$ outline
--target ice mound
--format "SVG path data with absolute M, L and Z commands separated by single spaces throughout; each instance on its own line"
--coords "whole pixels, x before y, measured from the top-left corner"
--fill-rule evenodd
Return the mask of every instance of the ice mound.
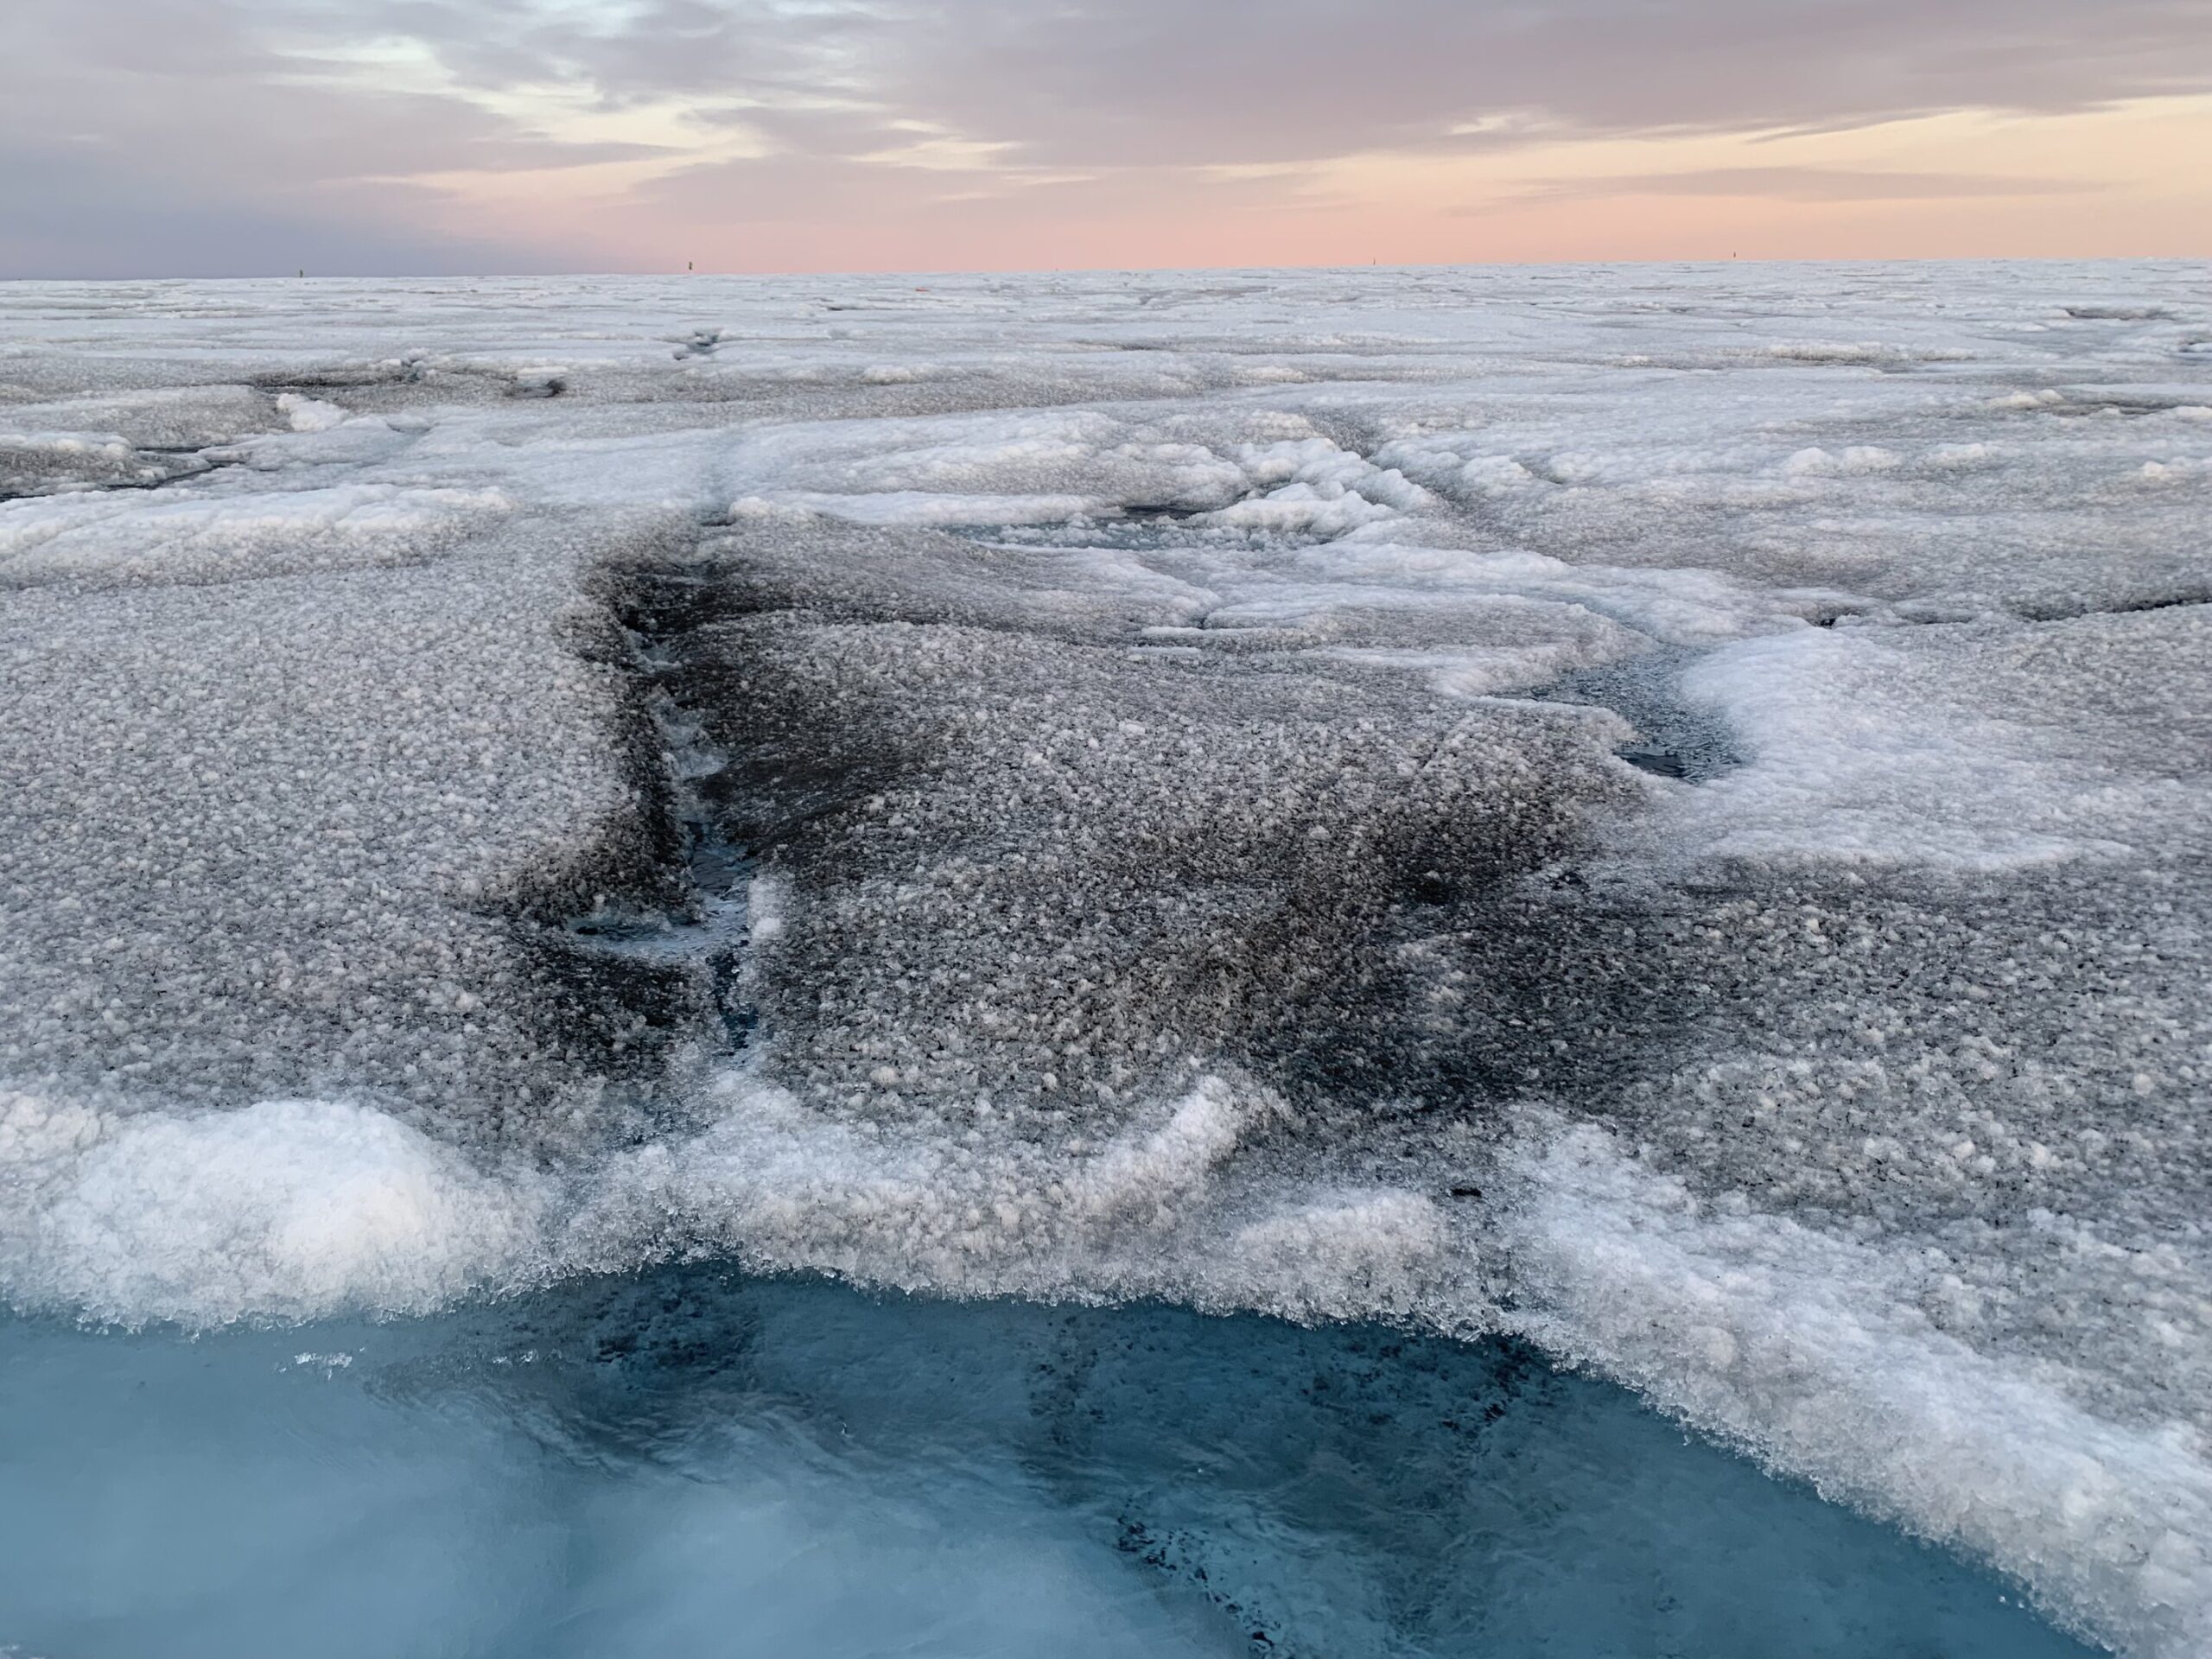
M 46 431 L 111 435 L 135 448 L 158 453 L 195 452 L 283 425 L 286 416 L 280 401 L 247 385 L 142 385 L 104 393 L 94 391 L 63 398 L 0 404 L 0 433 L 22 434 Z
M 205 468 L 207 463 L 192 455 L 181 457 L 149 454 L 111 435 L 60 433 L 0 434 L 0 499 L 118 488 L 150 488 Z
M 1352 1175 L 1301 1173 L 1266 1151 L 1285 1106 L 1268 1093 L 1202 1076 L 1178 1102 L 1139 1101 L 1090 1137 L 988 1136 L 946 1131 L 939 1123 L 888 1124 L 810 1107 L 791 1091 L 748 1076 L 728 1076 L 714 1085 L 720 1117 L 702 1134 L 616 1157 L 580 1195 L 558 1237 L 562 1268 L 601 1267 L 713 1251 L 772 1272 L 803 1265 L 873 1284 L 963 1295 L 1015 1294 L 1089 1300 L 1166 1298 L 1220 1312 L 1262 1306 L 1306 1319 L 1389 1315 L 1472 1324 L 1478 1268 L 1431 1197 Z M 1274 1177 L 1255 1179 L 1255 1160 Z
M 1964 357 L 1964 352 L 1919 349 L 1876 341 L 1848 342 L 1801 340 L 1777 342 L 1766 347 L 1766 355 L 1773 359 L 1796 363 L 1878 365 L 1903 365 L 1917 360 L 1942 360 Z
M 1916 862 L 1990 869 L 2077 857 L 2202 852 L 2212 799 L 2212 772 L 2194 735 L 2212 730 L 2212 677 L 2197 670 L 2212 658 L 2212 613 L 2190 607 L 2027 626 L 2002 620 L 1945 629 L 1839 628 L 1772 636 L 1719 649 L 1685 676 L 1685 696 L 1711 704 L 1735 731 L 1753 763 L 1682 804 L 1669 834 L 1700 839 L 1710 855 Z
M 572 988 L 581 969 L 557 955 L 518 948 L 514 907 L 582 912 L 602 880 L 576 861 L 575 836 L 619 823 L 632 801 L 620 760 L 602 745 L 614 673 L 552 643 L 576 596 L 563 573 L 593 550 L 545 537 L 529 549 L 416 569 L 178 587 L 16 590 L 0 615 L 0 1071 L 27 1088 L 198 1108 L 356 1090 L 454 1124 L 575 1094 L 623 1067 L 635 1014 Z
M 1065 496 L 1106 505 L 1127 502 L 1192 510 L 1225 505 L 1244 493 L 1244 470 L 1203 444 L 1178 440 L 1172 430 L 1133 423 L 1095 411 L 1045 411 L 1024 415 L 969 416 L 939 421 L 881 421 L 825 428 L 801 425 L 751 437 L 742 454 L 743 464 L 799 489 L 844 495 L 918 494 Z
M 0 504 L 0 583 L 102 585 L 237 581 L 306 570 L 418 562 L 480 530 L 511 511 L 513 503 L 499 491 L 439 488 L 410 490 L 392 485 L 370 484 L 293 492 L 166 498 L 146 503 L 119 502 L 112 497 L 71 495 L 45 501 Z
M 283 410 L 265 395 L 245 385 L 206 387 L 156 387 L 124 392 L 10 403 L 0 399 L 0 504 L 11 499 L 114 490 L 150 490 L 205 473 L 218 463 L 210 452 L 230 442 L 282 423 Z
M 816 1269 L 933 1293 L 1123 1300 L 1526 1333 L 1789 1473 L 2014 1573 L 2074 1629 L 2161 1659 L 2207 1643 L 2205 1436 L 2212 1428 L 2207 710 L 2200 297 L 2183 266 L 1947 270 L 1944 303 L 1866 271 L 1445 272 L 851 282 L 562 283 L 70 290 L 73 321 L 11 290 L 0 494 L 0 1286 L 15 1303 L 181 1325 L 418 1309 L 671 1258 Z
M 1149 418 L 1087 411 L 796 426 L 751 437 L 732 467 L 767 486 L 755 498 L 765 504 L 806 509 L 864 524 L 1019 525 L 1135 515 L 1185 519 L 1194 527 L 1325 540 L 1440 505 L 1402 473 L 1338 446 L 1306 418 L 1231 408 L 1205 413 L 1174 409 Z
M 13 1092 L 0 1098 L 0 1190 L 8 1199 L 0 1229 L 0 1254 L 16 1295 L 112 1319 L 166 1319 L 200 1326 L 247 1317 L 307 1318 L 338 1311 L 416 1312 L 446 1304 L 470 1291 L 507 1289 L 546 1263 L 534 1240 L 528 1178 L 496 1180 L 474 1172 L 453 1151 L 377 1110 L 333 1103 L 284 1100 L 194 1116 L 152 1111 L 121 1116 Z
M 1509 1230 L 1524 1291 L 1538 1311 L 1516 1323 L 1530 1335 L 1637 1386 L 1668 1408 L 1723 1433 L 1835 1496 L 1996 1560 L 2023 1562 L 2049 1602 L 2082 1627 L 2124 1634 L 2130 1649 L 2187 1655 L 2212 1644 L 2212 1467 L 2202 1428 L 2181 1420 L 2126 1426 L 2082 1410 L 2035 1371 L 1999 1363 L 1942 1329 L 1918 1307 L 1919 1263 L 1729 1203 L 1700 1204 L 1680 1185 L 1640 1170 L 1603 1133 L 1586 1127 L 1560 1136 L 1522 1167 L 1529 1198 Z

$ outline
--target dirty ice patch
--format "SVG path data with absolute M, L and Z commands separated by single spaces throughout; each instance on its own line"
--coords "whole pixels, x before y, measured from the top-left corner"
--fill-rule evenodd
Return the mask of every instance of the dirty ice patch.
M 275 402 L 263 392 L 242 385 L 192 387 L 156 387 L 0 406 L 0 431 L 21 434 L 42 430 L 111 435 L 138 448 L 175 451 L 200 449 L 283 424 Z
M 1967 361 L 1972 353 L 1950 346 L 1917 346 L 1901 343 L 1874 341 L 1797 340 L 1776 342 L 1766 346 L 1764 356 L 1778 362 L 1804 365 L 1895 368 L 1922 363 Z
M 0 433 L 0 498 L 57 494 L 116 488 L 147 488 L 206 468 L 207 463 L 195 456 L 151 454 L 138 449 L 119 436 L 93 433 Z
M 2019 1576 L 2060 1619 L 2132 1655 L 2177 1659 L 2212 1650 L 2212 1466 L 2201 1436 L 2183 1423 L 2123 1426 L 2084 1412 L 2028 1364 L 2004 1363 L 1937 1329 L 1916 1304 L 1920 1286 L 1909 1262 L 1726 1200 L 1707 1203 L 1639 1164 L 1601 1129 L 1586 1127 L 1532 1140 L 1518 1155 L 1519 1207 L 1507 1227 L 1523 1334 L 1636 1388 L 1662 1408 L 1861 1508 L 1996 1563 Z
M 386 484 L 352 484 L 328 488 L 248 495 L 197 495 L 165 499 L 63 496 L 0 504 L 0 587 L 66 583 L 105 586 L 224 582 L 316 569 L 416 563 L 497 522 L 513 509 L 510 497 L 497 489 L 412 488 Z
M 3 1091 L 0 1099 L 0 1293 L 17 1306 L 56 1306 L 128 1325 L 163 1319 L 200 1328 L 251 1317 L 299 1320 L 344 1310 L 392 1313 L 425 1312 L 474 1290 L 509 1287 L 543 1262 L 537 1239 L 543 1195 L 524 1175 L 495 1180 L 396 1119 L 365 1107 L 327 1101 L 271 1101 L 224 1113 L 121 1116 L 31 1093 Z

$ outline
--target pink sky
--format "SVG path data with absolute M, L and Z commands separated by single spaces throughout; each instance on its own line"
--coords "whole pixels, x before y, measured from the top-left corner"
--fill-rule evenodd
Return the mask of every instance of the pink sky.
M 529 270 L 927 270 L 1610 259 L 2212 255 L 2212 46 L 2202 0 L 1556 0 L 1542 9 L 1459 0 L 1069 0 L 1048 8 L 975 0 L 527 0 L 489 9 L 431 0 L 122 0 L 95 13 L 72 0 L 17 0 L 0 19 L 0 276 Z

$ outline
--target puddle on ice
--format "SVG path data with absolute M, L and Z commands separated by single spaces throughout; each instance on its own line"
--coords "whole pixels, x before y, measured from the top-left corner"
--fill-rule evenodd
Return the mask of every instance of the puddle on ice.
M 568 1285 L 527 1300 L 423 1321 L 178 1336 L 90 1332 L 49 1319 L 1 1322 L 0 1653 L 105 1659 L 426 1655 L 1209 1655 L 1758 1656 L 2032 1659 L 2085 1651 L 2034 1621 L 2005 1585 L 1690 1439 L 1613 1387 L 1554 1371 L 1524 1349 L 1144 1307 L 1099 1310 L 876 1299 L 817 1281 L 745 1281 L 698 1268 Z
M 1621 760 L 1656 775 L 1702 784 L 1739 766 L 1726 721 L 1716 710 L 1684 700 L 1680 683 L 1682 671 L 1696 657 L 1694 651 L 1663 647 L 1624 663 L 1573 671 L 1527 695 L 1537 700 L 1608 707 L 1623 715 L 1639 732 L 1641 741 L 1619 752 Z

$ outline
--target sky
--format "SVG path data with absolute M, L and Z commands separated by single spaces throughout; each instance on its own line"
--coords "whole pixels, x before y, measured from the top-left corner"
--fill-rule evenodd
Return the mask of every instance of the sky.
M 471 274 L 499 272 L 925 270 L 1621 259 L 2162 255 L 2212 257 L 2212 0 L 7 0 L 0 8 L 0 276 Z

